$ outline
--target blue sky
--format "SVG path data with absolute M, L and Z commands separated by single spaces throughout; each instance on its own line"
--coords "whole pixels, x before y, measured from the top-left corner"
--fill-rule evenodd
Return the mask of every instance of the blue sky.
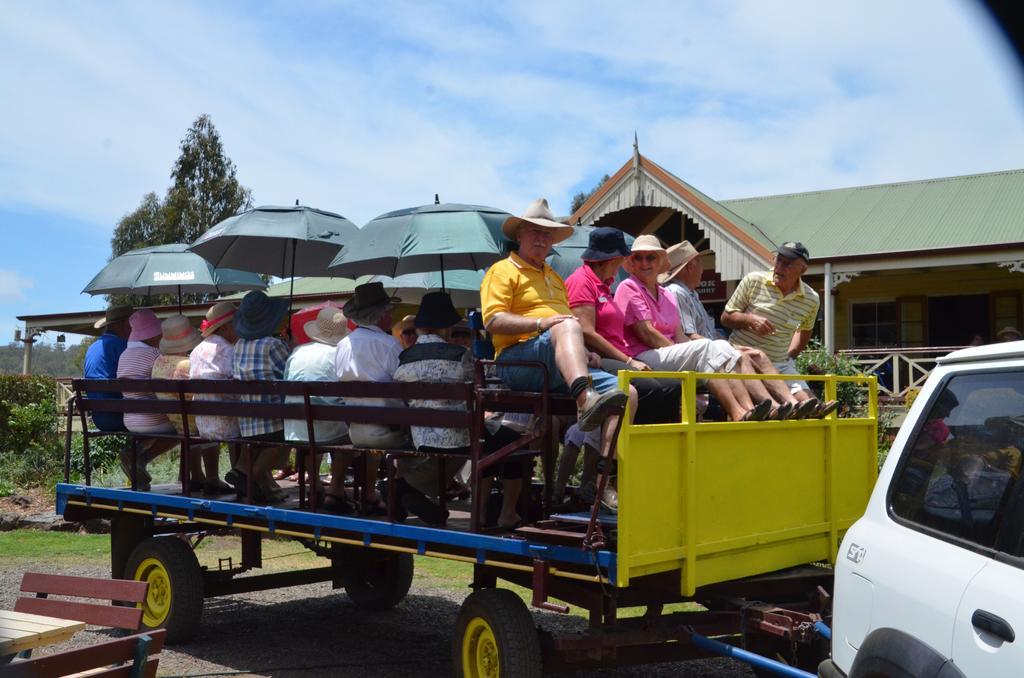
M 628 159 L 635 129 L 644 153 L 713 197 L 723 199 L 1018 168 L 1024 161 L 1024 102 L 1021 73 L 986 15 L 969 0 L 878 2 L 675 2 L 448 2 L 5 3 L 0 28 L 0 68 L 6 95 L 0 107 L 0 342 L 13 336 L 15 316 L 102 308 L 103 302 L 78 292 L 106 262 L 113 225 L 151 190 L 163 195 L 181 138 L 197 115 L 209 113 L 256 204 L 304 203 L 343 214 L 359 224 L 389 210 L 432 201 L 435 192 L 445 201 L 489 204 L 517 213 L 535 197 L 546 196 L 557 213 L 567 213 L 570 198 Z

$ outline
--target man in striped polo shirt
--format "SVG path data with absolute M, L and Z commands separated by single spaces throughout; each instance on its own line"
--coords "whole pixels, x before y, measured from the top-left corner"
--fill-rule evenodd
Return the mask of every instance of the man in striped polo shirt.
M 794 360 L 808 344 L 819 307 L 819 297 L 812 287 L 801 280 L 801 275 L 808 269 L 809 253 L 804 244 L 797 242 L 785 242 L 777 249 L 773 270 L 753 272 L 744 277 L 727 303 L 721 319 L 723 325 L 734 330 L 728 340 L 735 346 L 748 346 L 760 349 L 767 355 L 780 374 L 798 374 Z M 814 396 L 804 380 L 787 380 L 797 400 L 806 400 Z

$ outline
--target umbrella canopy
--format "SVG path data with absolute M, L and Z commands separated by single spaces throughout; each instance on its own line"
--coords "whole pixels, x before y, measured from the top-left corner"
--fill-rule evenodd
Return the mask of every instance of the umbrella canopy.
M 588 248 L 590 233 L 597 227 L 591 226 L 575 226 L 573 235 L 554 246 L 552 252 L 547 259 L 548 263 L 564 280 L 583 264 L 581 253 Z M 616 277 L 616 283 L 625 279 L 629 276 L 624 269 L 620 269 Z M 635 238 L 627 233 L 623 233 L 627 246 L 632 246 Z
M 406 274 L 436 271 L 464 270 L 475 271 L 486 268 L 505 255 L 504 238 L 501 232 L 502 224 L 511 214 L 495 208 L 460 204 L 431 204 L 383 214 L 367 223 L 330 264 L 332 275 L 353 278 L 365 275 L 401 276 Z
M 426 293 L 441 289 L 441 272 L 412 273 L 396 277 L 378 276 L 370 276 L 358 279 L 357 283 L 374 282 L 381 282 L 389 294 L 400 298 L 404 304 L 419 304 Z M 451 295 L 454 306 L 458 308 L 478 308 L 480 304 L 480 291 L 485 271 L 456 270 L 445 273 L 444 278 L 446 291 Z
M 189 249 L 217 266 L 273 275 L 280 277 L 309 276 L 329 276 L 327 266 L 342 247 L 351 241 L 360 230 L 352 222 L 340 215 L 304 206 L 285 207 L 264 206 L 254 208 L 224 220 L 209 230 L 193 243 Z
M 118 256 L 106 265 L 86 286 L 81 292 L 92 294 L 135 294 L 140 295 L 163 294 L 186 293 L 220 293 L 232 291 L 263 289 L 267 284 L 256 274 L 239 270 L 216 268 L 205 259 L 189 251 L 187 244 L 168 244 L 134 250 Z

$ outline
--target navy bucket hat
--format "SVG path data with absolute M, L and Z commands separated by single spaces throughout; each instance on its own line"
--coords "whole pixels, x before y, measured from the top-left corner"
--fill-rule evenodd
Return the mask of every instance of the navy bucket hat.
M 289 304 L 288 300 L 284 298 L 271 298 L 263 292 L 256 290 L 246 294 L 234 316 L 234 324 L 236 332 L 240 338 L 250 340 L 257 339 L 275 334 L 287 312 Z
M 631 249 L 627 246 L 622 230 L 610 227 L 599 227 L 590 232 L 587 250 L 583 251 L 580 257 L 583 261 L 604 261 L 618 257 L 628 257 Z

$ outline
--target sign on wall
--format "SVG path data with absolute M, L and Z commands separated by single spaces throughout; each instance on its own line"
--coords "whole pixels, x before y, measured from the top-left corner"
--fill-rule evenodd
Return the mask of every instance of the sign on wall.
M 721 301 L 727 300 L 726 287 L 718 272 L 713 270 L 704 270 L 700 284 L 697 290 L 699 298 L 702 303 Z

